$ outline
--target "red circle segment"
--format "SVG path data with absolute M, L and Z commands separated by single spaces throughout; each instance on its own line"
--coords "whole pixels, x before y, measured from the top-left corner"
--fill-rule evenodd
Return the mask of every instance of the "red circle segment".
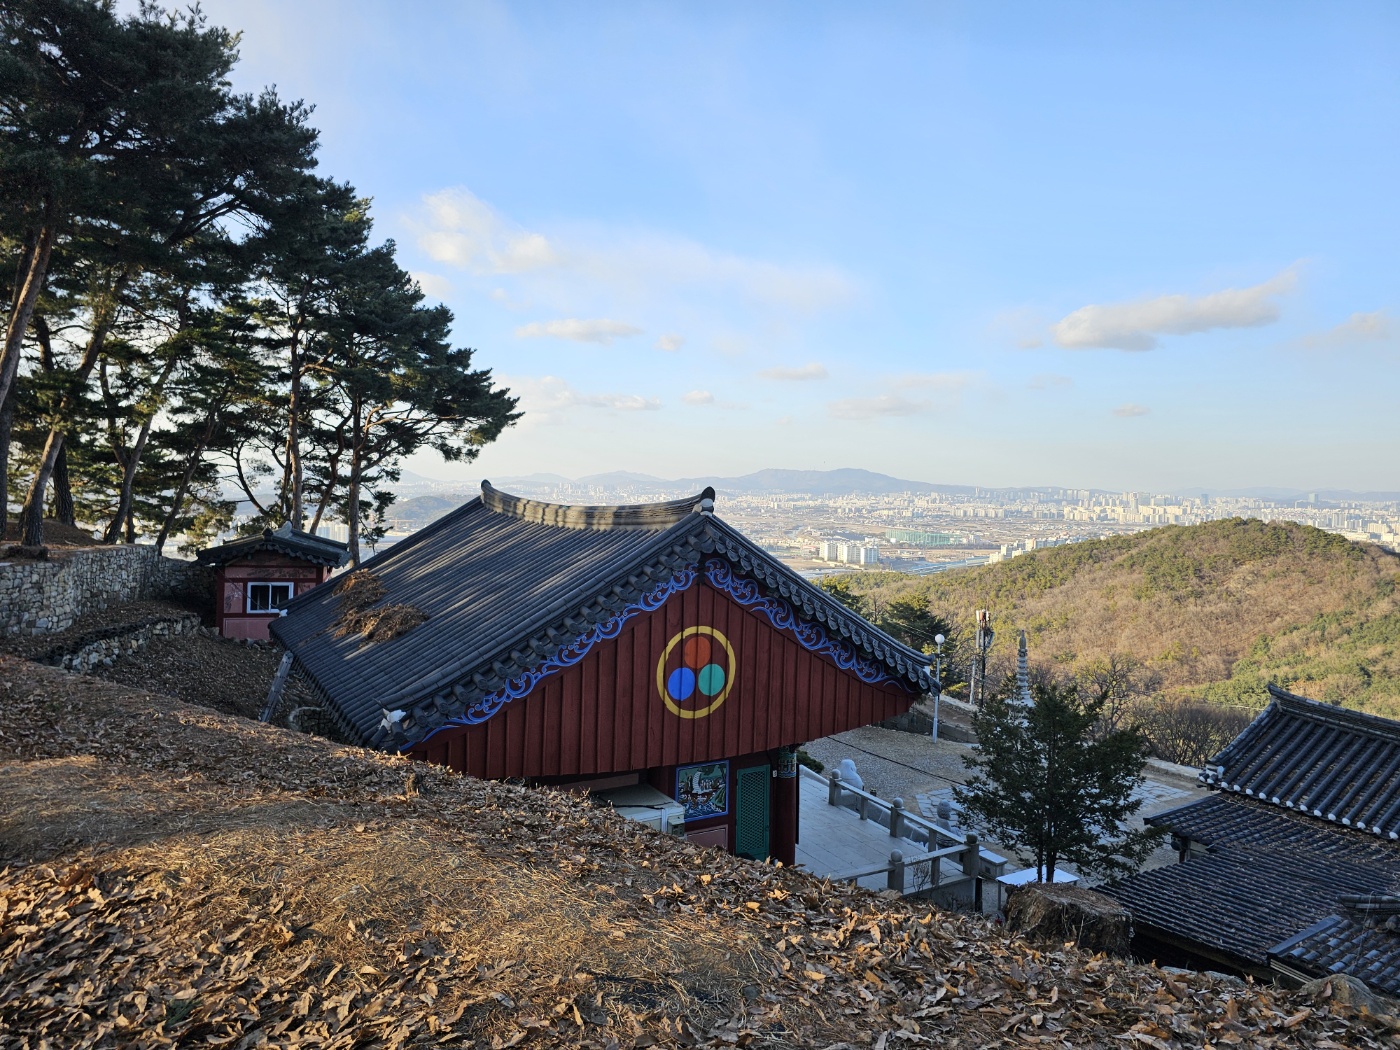
M 711 654 L 712 650 L 710 639 L 704 635 L 697 634 L 689 637 L 683 643 L 682 648 L 684 664 L 691 669 L 698 670 L 711 662 Z

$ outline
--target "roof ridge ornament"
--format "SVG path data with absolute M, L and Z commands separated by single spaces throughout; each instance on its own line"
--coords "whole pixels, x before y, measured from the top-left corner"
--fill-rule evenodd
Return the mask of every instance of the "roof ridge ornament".
M 589 529 L 602 531 L 618 529 L 652 530 L 660 531 L 679 523 L 693 512 L 713 513 L 715 490 L 709 486 L 696 495 L 676 500 L 628 505 L 573 505 L 552 503 L 513 495 L 494 488 L 489 481 L 482 480 L 481 503 L 493 512 L 540 524 L 572 529 Z

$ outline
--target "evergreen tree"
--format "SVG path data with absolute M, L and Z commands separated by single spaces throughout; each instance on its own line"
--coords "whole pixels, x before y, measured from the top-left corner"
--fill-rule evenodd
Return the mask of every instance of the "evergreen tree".
M 381 518 L 393 495 L 377 485 L 398 479 L 398 462 L 425 446 L 433 448 L 447 460 L 469 460 L 518 418 L 515 399 L 505 390 L 493 386 L 491 371 L 471 369 L 473 351 L 450 346 L 451 312 L 445 307 L 425 307 L 419 285 L 397 265 L 393 241 L 348 260 L 322 322 L 325 345 L 332 349 L 318 378 L 325 391 L 316 414 L 320 432 L 335 436 L 327 442 L 318 523 L 327 506 L 340 506 L 348 526 L 352 561 L 359 563 L 361 531 L 371 515 Z M 336 491 L 343 479 L 343 501 Z
M 81 286 L 87 332 L 54 411 L 21 518 L 25 542 L 38 543 L 45 491 L 90 378 L 106 351 L 106 341 L 128 308 L 127 292 L 142 273 L 176 270 L 189 243 L 286 191 L 311 164 L 316 135 L 305 125 L 305 107 L 281 105 L 271 93 L 257 98 L 233 95 L 227 77 L 236 56 L 234 34 L 207 26 L 196 8 L 178 17 L 144 5 L 137 14 L 119 19 L 110 5 L 83 0 L 5 4 L 0 62 L 0 197 L 0 233 L 17 259 L 4 345 L 0 350 L 0 399 L 18 372 L 20 352 L 42 287 L 67 258 L 75 268 L 69 283 Z
M 1102 730 L 1103 698 L 1081 697 L 1074 685 L 1042 682 L 1032 684 L 1033 704 L 1028 707 L 1005 695 L 993 695 L 972 717 L 979 745 L 964 761 L 972 774 L 965 786 L 953 790 L 970 823 L 983 830 L 992 840 L 1033 855 L 1040 881 L 1051 882 L 1060 863 L 1072 863 L 1085 872 L 1112 878 L 1137 870 L 1162 834 L 1160 829 L 1128 830 L 1124 825 L 1143 804 L 1133 796 L 1149 751 L 1145 739 L 1134 729 Z

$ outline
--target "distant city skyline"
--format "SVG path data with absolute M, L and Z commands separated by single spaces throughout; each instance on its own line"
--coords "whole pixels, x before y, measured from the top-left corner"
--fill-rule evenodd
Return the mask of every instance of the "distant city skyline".
M 239 87 L 270 85 L 316 105 L 324 172 L 373 197 L 377 237 L 393 237 L 427 293 L 454 308 L 456 337 L 521 397 L 526 419 L 466 466 L 416 456 L 408 468 L 429 476 L 475 478 L 548 471 L 572 476 L 622 468 L 661 476 L 738 475 L 776 463 L 811 469 L 851 466 L 948 483 L 1178 492 L 1272 488 L 1400 490 L 1400 236 L 1400 7 L 1390 3 L 1174 5 L 984 3 L 697 5 L 207 1 L 209 19 L 243 32 Z

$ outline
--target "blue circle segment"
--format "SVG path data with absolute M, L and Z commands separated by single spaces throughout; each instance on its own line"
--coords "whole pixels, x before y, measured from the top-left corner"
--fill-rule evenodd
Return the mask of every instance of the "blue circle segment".
M 688 667 L 681 667 L 671 672 L 667 680 L 667 688 L 670 695 L 675 701 L 684 701 L 690 698 L 696 689 L 697 680 L 695 672 Z

